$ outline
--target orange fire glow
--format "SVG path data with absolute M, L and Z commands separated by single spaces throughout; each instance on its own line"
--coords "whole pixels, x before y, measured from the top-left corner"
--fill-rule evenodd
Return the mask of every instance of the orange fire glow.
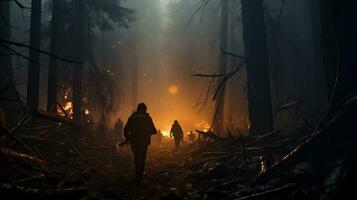
M 175 85 L 173 85 L 168 88 L 168 92 L 173 95 L 177 94 L 178 92 L 178 87 Z
M 202 131 L 207 132 L 211 127 L 211 125 L 207 122 L 208 121 L 202 120 L 202 122 L 195 125 L 197 129 L 202 130 Z
M 160 132 L 162 133 L 162 135 L 166 137 L 169 137 L 170 135 L 170 131 L 164 130 Z
M 91 112 L 87 109 L 85 109 L 85 115 L 89 115 L 90 113 Z

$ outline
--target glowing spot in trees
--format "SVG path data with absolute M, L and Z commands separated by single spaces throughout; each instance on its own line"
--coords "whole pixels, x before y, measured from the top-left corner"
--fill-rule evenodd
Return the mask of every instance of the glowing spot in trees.
M 174 85 L 173 85 L 168 88 L 168 92 L 173 95 L 174 95 L 178 93 L 178 87 Z

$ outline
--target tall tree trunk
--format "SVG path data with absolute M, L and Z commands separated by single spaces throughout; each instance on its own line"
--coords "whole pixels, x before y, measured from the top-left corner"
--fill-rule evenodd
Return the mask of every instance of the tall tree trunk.
M 138 74 L 139 68 L 138 64 L 139 44 L 138 38 L 139 40 L 139 23 L 137 22 L 132 24 L 133 31 L 132 29 L 133 34 L 132 34 L 131 38 L 132 47 L 131 52 L 132 50 L 131 63 L 131 68 L 132 66 L 131 73 L 131 101 L 133 108 L 137 108 L 136 107 L 138 103 Z M 140 9 L 140 5 L 141 1 L 139 0 L 135 0 L 133 3 L 133 8 L 142 12 L 146 10 L 146 7 L 141 10 Z M 138 13 L 139 16 L 142 13 Z
M 135 37 L 133 43 L 134 41 L 132 60 L 132 71 L 131 78 L 132 84 L 131 82 L 132 90 L 132 103 L 134 108 L 136 108 L 136 106 L 138 103 L 138 50 L 137 37 Z
M 10 54 L 9 53 L 4 47 L 0 46 L 0 89 L 4 84 L 4 86 L 8 84 L 10 80 L 13 84 L 14 80 L 13 73 L 11 62 L 11 56 L 6 54 Z M 0 1 L 0 12 L 2 17 L 0 20 L 0 38 L 4 40 L 9 40 L 10 38 L 10 25 L 9 27 L 10 12 L 9 1 Z
M 323 62 L 325 70 L 325 75 L 327 84 L 328 92 L 328 96 L 331 100 L 332 97 L 337 78 L 337 68 L 339 60 L 338 49 L 338 43 L 336 25 L 336 20 L 334 16 L 334 9 L 332 6 L 332 0 L 320 0 L 320 10 L 321 26 L 322 32 L 321 37 L 322 35 L 323 55 Z
M 223 88 L 219 94 L 216 101 L 215 109 L 216 113 L 214 123 L 214 130 L 218 133 L 222 133 L 224 129 L 224 114 L 225 94 L 226 94 L 225 89 L 227 88 Z M 221 17 L 220 44 L 220 48 L 227 50 L 228 44 L 228 0 L 223 0 L 221 3 Z M 223 74 L 227 72 L 227 67 L 228 63 L 227 62 L 228 60 L 226 55 L 220 49 L 219 52 L 220 52 L 219 61 L 219 74 Z
M 243 33 L 246 51 L 246 55 L 248 56 L 247 66 L 247 73 L 248 87 L 247 91 L 248 95 L 248 102 L 250 126 L 249 130 L 251 134 L 261 134 L 273 131 L 273 123 L 272 106 L 270 90 L 270 85 L 268 57 L 266 35 L 263 6 L 263 0 L 241 0 L 244 32 Z
M 39 92 L 40 70 L 40 65 L 39 67 L 40 59 L 40 53 L 31 49 L 29 51 L 29 57 L 31 61 L 28 66 L 28 78 L 27 101 L 28 105 L 34 108 L 39 108 Z M 30 42 L 30 46 L 37 49 L 40 49 L 41 39 L 41 12 L 42 0 L 31 0 L 31 19 Z
M 237 103 L 235 98 L 235 94 L 237 94 L 237 85 L 236 87 L 237 81 L 233 78 L 227 84 L 227 93 L 226 98 L 227 96 L 226 104 L 224 109 L 226 114 L 226 120 L 229 124 L 233 122 L 233 113 L 236 107 L 237 107 Z M 237 43 L 235 31 L 237 28 L 237 22 L 235 11 L 232 4 L 228 4 L 229 20 L 228 18 L 229 23 L 228 32 L 229 32 L 228 37 L 228 44 L 227 48 L 228 48 L 230 52 L 235 52 L 236 47 L 238 46 Z M 231 56 L 227 58 L 227 61 L 229 70 L 233 70 L 237 59 Z M 234 128 L 231 125 L 230 128 Z
M 62 17 L 63 9 L 63 0 L 54 0 L 53 2 L 52 9 L 51 32 L 51 37 L 50 50 L 51 54 L 56 55 L 60 55 L 61 37 L 61 36 L 63 32 L 64 25 Z M 50 60 L 48 76 L 48 90 L 47 107 L 47 111 L 55 113 L 57 109 L 56 110 L 57 98 L 57 76 L 58 60 L 50 56 Z
M 337 55 L 338 59 L 337 68 L 337 80 L 335 89 L 333 94 L 332 101 L 332 105 L 336 104 L 340 102 L 350 94 L 357 94 L 357 60 L 355 55 L 357 43 L 357 39 L 356 37 L 357 33 L 356 26 L 356 13 L 353 1 L 328 1 L 324 0 L 327 6 L 332 9 L 332 11 L 328 18 L 324 18 L 326 23 L 326 19 L 329 23 L 331 20 L 336 23 L 331 23 L 331 28 L 335 33 L 337 41 Z
M 74 25 L 75 27 L 75 36 L 76 40 L 74 56 L 76 60 L 84 62 L 85 42 L 86 31 L 86 27 L 87 21 L 86 22 L 87 11 L 86 0 L 75 0 L 75 11 L 76 17 Z M 75 64 L 73 72 L 73 118 L 77 121 L 81 121 L 83 116 L 82 107 L 82 70 L 83 64 Z

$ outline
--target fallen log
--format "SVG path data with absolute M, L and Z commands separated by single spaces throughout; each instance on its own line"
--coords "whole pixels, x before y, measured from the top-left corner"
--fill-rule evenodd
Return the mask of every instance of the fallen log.
M 45 174 L 41 173 L 40 174 L 30 177 L 17 180 L 13 181 L 12 180 L 12 184 L 17 184 L 31 181 L 43 178 L 45 177 Z
M 9 131 L 7 132 L 12 133 L 19 128 L 19 127 L 30 119 L 32 118 L 27 112 L 25 113 L 19 117 L 18 121 L 16 122 L 15 126 L 10 129 L 9 130 Z
M 52 200 L 75 199 L 79 199 L 84 197 L 87 196 L 88 192 L 83 188 L 55 188 L 51 189 L 35 188 L 30 188 L 17 185 L 4 183 L 0 183 L 0 195 L 4 197 L 11 197 L 11 199 L 41 199 L 46 200 L 50 199 Z
M 257 193 L 250 195 L 238 198 L 235 200 L 245 200 L 262 199 L 272 199 L 277 196 L 279 196 L 281 198 L 282 195 L 287 193 L 288 192 L 293 190 L 296 186 L 296 184 L 294 184 L 290 183 L 290 184 L 273 189 L 262 192 Z
M 288 172 L 300 162 L 308 162 L 318 168 L 323 168 L 327 162 L 334 162 L 338 160 L 342 160 L 346 161 L 346 165 L 356 163 L 357 159 L 353 154 L 357 151 L 355 143 L 357 136 L 354 132 L 357 128 L 356 122 L 357 118 L 356 114 L 357 112 L 357 96 L 354 96 L 332 110 L 330 112 L 321 123 L 318 129 L 317 129 L 302 143 L 281 159 L 274 163 L 270 169 L 256 179 L 255 184 L 261 184 L 269 180 L 273 177 L 278 175 L 282 172 Z
M 52 121 L 58 122 L 71 126 L 76 127 L 80 127 L 83 125 L 69 118 L 56 115 L 56 114 L 49 113 L 44 111 L 33 109 L 31 109 L 30 112 L 32 116 L 40 118 L 45 119 Z
M 87 160 L 83 155 L 73 143 L 70 143 L 71 146 L 76 153 L 80 156 L 82 160 Z
M 268 137 L 277 133 L 278 133 L 278 130 L 275 130 L 273 131 L 263 135 L 256 138 L 251 141 L 247 142 L 246 145 L 247 146 L 251 145 Z
M 43 160 L 35 156 L 34 156 L 24 153 L 9 149 L 2 147 L 0 147 L 0 152 L 3 154 L 7 156 L 14 157 L 19 159 L 23 159 L 37 163 L 41 165 L 43 165 L 47 163 Z

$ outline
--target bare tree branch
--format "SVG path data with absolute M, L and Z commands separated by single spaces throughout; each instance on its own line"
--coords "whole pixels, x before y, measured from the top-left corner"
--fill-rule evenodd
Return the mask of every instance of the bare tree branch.
M 82 62 L 78 61 L 71 60 L 66 58 L 64 58 L 54 55 L 49 52 L 34 48 L 28 45 L 23 44 L 16 42 L 0 39 L 0 44 L 6 44 L 13 45 L 30 49 L 38 52 L 49 56 L 52 57 L 56 58 L 56 59 L 70 63 L 78 64 L 82 64 Z M 24 57 L 24 56 L 13 50 L 11 51 L 14 53 L 16 52 L 16 54 L 22 57 Z M 25 56 L 25 59 L 29 60 L 30 59 Z M 4 47 L 9 48 L 11 48 L 5 45 L 4 46 Z

